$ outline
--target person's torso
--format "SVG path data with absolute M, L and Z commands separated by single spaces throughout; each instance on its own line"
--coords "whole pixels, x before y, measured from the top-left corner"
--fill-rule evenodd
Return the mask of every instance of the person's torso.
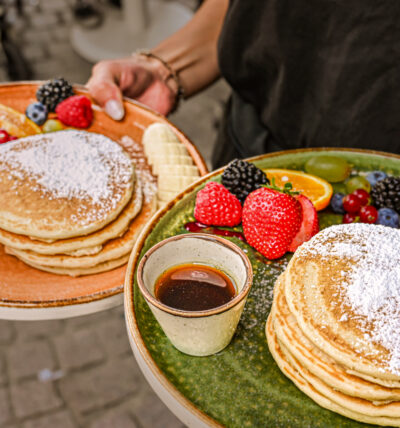
M 222 73 L 240 97 L 254 107 L 262 124 L 269 129 L 274 139 L 283 148 L 329 146 L 369 148 L 400 153 L 400 0 L 231 0 L 230 5 L 219 41 L 219 60 Z

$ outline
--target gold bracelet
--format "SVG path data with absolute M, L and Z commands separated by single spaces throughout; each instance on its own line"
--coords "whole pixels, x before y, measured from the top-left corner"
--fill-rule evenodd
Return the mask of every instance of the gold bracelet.
M 167 69 L 169 73 L 164 79 L 165 84 L 171 77 L 177 85 L 177 91 L 174 104 L 170 112 L 171 113 L 175 111 L 178 107 L 181 101 L 184 97 L 184 89 L 182 85 L 181 81 L 176 71 L 172 68 L 170 64 L 160 57 L 149 50 L 139 49 L 133 54 L 144 56 L 148 58 L 152 58 L 158 61 Z

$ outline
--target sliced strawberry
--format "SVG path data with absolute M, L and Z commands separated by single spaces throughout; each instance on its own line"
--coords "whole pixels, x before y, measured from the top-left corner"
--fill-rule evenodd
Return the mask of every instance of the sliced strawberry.
M 312 202 L 305 196 L 300 194 L 296 196 L 297 200 L 300 202 L 302 209 L 302 222 L 299 230 L 293 239 L 289 246 L 288 251 L 294 252 L 301 244 L 307 241 L 319 231 L 319 222 L 317 212 Z

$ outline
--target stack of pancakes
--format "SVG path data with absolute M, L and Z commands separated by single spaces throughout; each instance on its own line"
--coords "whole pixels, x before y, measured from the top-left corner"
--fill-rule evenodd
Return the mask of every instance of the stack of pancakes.
M 400 230 L 382 226 L 363 224 L 351 224 L 331 227 L 322 231 L 297 250 L 284 273 L 279 277 L 275 286 L 273 306 L 267 322 L 266 333 L 270 350 L 280 369 L 306 394 L 321 406 L 358 421 L 400 427 Z
M 24 262 L 36 268 L 53 273 L 75 276 L 96 273 L 112 269 L 126 263 L 140 227 L 134 220 L 142 209 L 142 188 L 135 175 L 135 169 L 129 156 L 120 145 L 103 135 L 81 131 L 67 130 L 46 134 L 41 134 L 20 139 L 0 146 L 0 242 L 6 246 L 6 252 L 15 256 Z

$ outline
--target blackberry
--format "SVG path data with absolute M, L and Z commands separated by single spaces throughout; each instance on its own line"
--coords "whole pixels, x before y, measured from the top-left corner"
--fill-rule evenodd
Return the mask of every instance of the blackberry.
M 379 208 L 385 207 L 393 209 L 399 213 L 400 213 L 400 177 L 389 176 L 377 182 L 372 188 L 371 192 L 371 196 L 374 200 L 374 204 Z
M 270 184 L 264 172 L 251 163 L 249 163 L 243 160 L 235 159 L 229 163 L 222 174 L 222 184 L 239 199 L 239 201 L 243 204 L 246 198 L 251 192 L 265 184 Z
M 74 94 L 72 86 L 63 78 L 58 78 L 47 82 L 38 88 L 36 93 L 36 97 L 38 101 L 45 105 L 50 112 L 54 112 L 56 107 L 60 102 Z

